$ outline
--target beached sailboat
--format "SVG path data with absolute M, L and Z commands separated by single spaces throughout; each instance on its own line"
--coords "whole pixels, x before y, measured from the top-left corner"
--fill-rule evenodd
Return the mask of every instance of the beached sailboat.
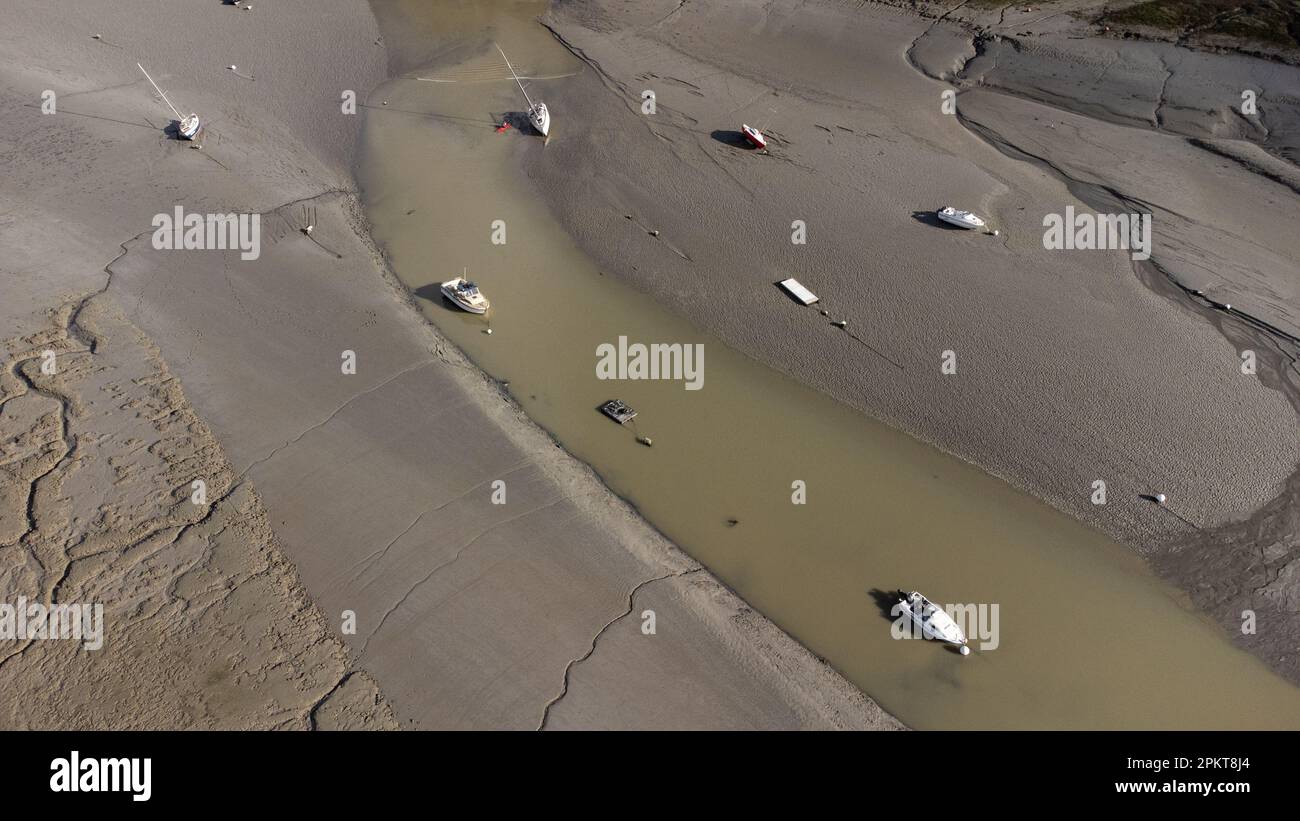
M 177 120 L 177 132 L 179 137 L 186 140 L 195 140 L 203 126 L 197 114 L 191 113 L 188 117 L 183 115 L 173 106 L 164 93 L 140 63 L 136 63 L 138 67 L 156 90 L 163 100 L 176 116 Z
M 747 141 L 756 147 L 762 149 L 766 148 L 767 142 L 763 134 L 757 129 L 752 127 L 747 124 L 742 124 L 741 131 Z
M 941 641 L 958 647 L 961 655 L 968 655 L 970 650 L 967 644 L 967 637 L 953 619 L 942 609 L 918 592 L 905 593 L 899 590 L 900 602 L 895 608 L 898 613 L 909 618 L 912 623 L 918 627 L 926 638 Z
M 544 102 L 533 103 L 526 90 L 503 51 L 498 44 L 497 49 L 503 56 L 512 75 L 523 93 L 528 104 L 528 117 L 532 125 L 544 136 L 548 136 L 550 125 L 550 114 Z
M 987 225 L 984 220 L 971 212 L 956 209 L 950 206 L 946 206 L 936 212 L 939 219 L 955 226 L 970 230 L 983 228 Z
M 467 280 L 463 276 L 440 283 L 440 288 L 443 295 L 460 308 L 468 312 L 478 314 L 485 314 L 490 307 L 490 301 L 481 293 L 476 284 Z

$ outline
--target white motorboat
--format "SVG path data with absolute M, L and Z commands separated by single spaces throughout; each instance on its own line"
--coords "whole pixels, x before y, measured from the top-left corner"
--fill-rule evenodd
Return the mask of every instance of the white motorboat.
M 767 141 L 763 134 L 757 129 L 746 124 L 742 124 L 742 133 L 746 140 L 756 147 L 762 149 L 767 147 Z
M 202 127 L 201 121 L 197 114 L 192 113 L 187 117 L 183 115 L 170 102 L 163 91 L 158 86 L 141 64 L 137 63 L 137 65 L 163 100 L 176 116 L 177 120 L 177 132 L 179 137 L 186 140 L 192 140 L 196 139 Z
M 460 308 L 468 312 L 478 314 L 485 314 L 490 307 L 490 301 L 481 293 L 476 284 L 460 277 L 443 282 L 440 286 L 442 294 Z
M 961 629 L 943 608 L 939 607 L 918 592 L 905 593 L 899 591 L 900 602 L 894 608 L 896 614 L 905 616 L 917 627 L 926 638 L 944 642 L 956 646 L 962 655 L 969 655 L 970 649 L 967 645 L 967 638 Z
M 541 101 L 534 103 L 528 95 L 524 86 L 515 72 L 504 52 L 498 44 L 497 49 L 503 56 L 511 73 L 524 95 L 529 107 L 527 113 L 530 123 L 544 136 L 549 135 L 550 121 L 550 115 L 547 106 Z
M 940 220 L 964 229 L 978 229 L 986 227 L 985 221 L 971 212 L 956 209 L 950 206 L 946 206 L 936 212 Z

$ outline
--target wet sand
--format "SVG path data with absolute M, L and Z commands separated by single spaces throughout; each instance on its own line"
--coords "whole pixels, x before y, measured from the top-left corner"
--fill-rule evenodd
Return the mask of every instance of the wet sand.
M 256 488 L 240 480 L 221 441 L 196 409 L 202 390 L 191 367 L 183 375 L 170 365 L 190 364 L 203 339 L 161 351 L 126 314 L 132 305 L 111 288 L 110 266 L 157 215 L 181 201 L 199 212 L 253 208 L 343 185 L 355 131 L 324 122 L 294 65 L 315 67 L 309 76 L 332 94 L 343 80 L 378 72 L 363 49 L 330 53 L 369 22 L 340 3 L 298 21 L 302 40 L 287 48 L 266 21 L 218 4 L 17 2 L 8 4 L 0 54 L 0 141 L 7 147 L 0 160 L 0 238 L 4 284 L 0 288 L 0 461 L 0 600 L 10 604 L 19 596 L 46 603 L 101 603 L 104 608 L 104 646 L 91 652 L 70 641 L 0 641 L 0 725 L 16 729 L 144 729 L 395 728 L 398 722 L 375 680 L 355 664 L 330 617 L 312 602 Z M 202 112 L 210 127 L 203 152 L 166 138 L 167 113 L 136 69 L 142 59 L 177 104 Z M 150 272 L 154 288 L 184 287 L 184 268 L 174 256 Z M 252 83 L 222 72 L 229 62 L 262 75 Z M 56 113 L 41 113 L 45 90 L 55 92 Z M 42 370 L 45 350 L 56 351 L 55 373 Z M 196 503 L 191 487 L 204 480 L 207 497 Z
M 1059 206 L 1067 187 L 909 99 L 938 89 L 908 65 L 905 48 L 930 26 L 907 16 L 862 17 L 880 40 L 819 9 L 754 25 L 750 5 L 629 4 L 642 32 L 591 4 L 567 3 L 553 23 L 598 56 L 604 75 L 533 25 L 534 7 L 454 6 L 445 26 L 378 26 L 360 2 L 282 2 L 252 11 L 123 1 L 103 10 L 24 0 L 4 38 L 4 161 L 6 365 L 29 370 L 32 346 L 87 342 L 58 324 L 75 305 L 104 340 L 103 356 L 64 401 L 28 396 L 10 368 L 0 422 L 22 442 L 17 481 L 3 483 L 6 588 L 64 589 L 50 567 L 123 608 L 138 601 L 119 591 L 151 573 L 125 654 L 17 653 L 0 662 L 10 726 L 362 727 L 896 727 L 896 722 L 813 653 L 918 726 L 1295 726 L 1296 692 L 1229 644 L 1219 628 L 1243 596 L 1265 616 L 1253 650 L 1283 670 L 1292 660 L 1267 604 L 1294 614 L 1293 527 L 1281 490 L 1294 462 L 1291 412 L 1267 384 L 1234 382 L 1236 332 L 1139 285 L 1125 259 L 1021 262 L 1035 241 L 1007 194 Z M 706 390 L 686 395 L 678 383 L 619 383 L 653 449 L 593 411 L 612 386 L 592 380 L 593 344 L 619 332 L 706 344 Z M 1001 603 L 1002 647 L 964 660 L 933 645 L 889 641 L 879 591 L 917 585 L 937 598 Z M 268 220 L 264 258 L 250 265 L 216 252 L 172 257 L 141 240 L 151 216 L 180 202 L 197 211 L 257 210 Z M 1135 533 L 1155 563 L 1201 560 L 1200 618 L 1127 551 L 1025 495 L 861 415 L 866 410 L 1103 527 Z M 402 276 L 442 333 L 424 324 L 366 236 L 349 175 L 359 122 L 338 114 L 340 89 L 358 90 L 372 140 L 393 153 L 389 179 L 370 168 L 369 208 Z M 558 112 L 550 144 L 492 128 L 519 103 L 497 65 L 462 62 L 490 54 L 489 38 L 500 40 Z M 202 152 L 162 139 L 163 113 L 133 66 L 141 57 L 177 100 L 211 123 Z M 1012 227 L 997 246 L 910 218 L 958 195 Z M 495 298 L 494 332 L 429 298 L 428 286 L 467 266 Z M 1173 489 L 1171 511 L 1200 526 L 1247 515 L 1225 551 L 1136 497 L 1156 474 Z M 728 136 L 750 105 L 780 141 L 757 179 Z M 230 487 L 200 527 L 176 520 L 173 498 L 197 470 Z M 852 334 L 789 302 L 770 283 L 793 272 L 815 288 Z M 767 203 L 776 187 L 811 228 L 810 259 L 783 245 L 792 215 Z M 910 258 L 939 246 L 972 268 L 966 280 L 940 278 Z M 66 538 L 88 533 L 117 554 L 59 563 Z M 667 124 L 647 128 L 637 108 L 643 82 L 655 82 Z M 938 382 L 937 351 L 954 346 L 971 381 Z M 1095 475 L 1116 476 L 1105 516 L 1085 505 Z M 824 43 L 875 44 L 866 74 Z M 609 491 L 603 480 L 709 567 L 703 570 Z M 216 659 L 218 668 L 184 680 L 169 674 L 182 658 Z M 33 527 L 9 527 L 27 495 L 43 500 Z M 790 517 L 790 480 L 808 477 L 809 504 Z M 601 472 L 598 478 L 521 413 L 521 407 Z M 59 89 L 63 117 L 39 115 L 41 90 Z M 765 221 L 717 220 L 740 203 L 768 214 Z M 504 510 L 490 504 L 491 482 L 504 476 L 510 495 Z M 1114 370 L 1063 355 L 1093 346 Z M 382 78 L 424 68 L 447 84 Z M 494 218 L 508 220 L 509 245 L 488 242 Z M 38 718 L 18 710 L 36 689 L 47 697 Z M 360 352 L 357 375 L 339 374 L 343 349 Z M 704 52 L 730 65 L 680 71 Z M 301 235 L 304 205 L 316 208 L 314 239 Z M 343 609 L 358 614 L 359 633 L 340 635 Z M 820 167 L 833 181 L 810 188 L 801 177 Z M 82 427 L 56 435 L 60 407 Z M 455 24 L 473 27 L 473 37 L 439 41 Z M 862 76 L 883 96 L 862 109 Z M 643 610 L 657 611 L 658 633 L 642 633 Z M 750 65 L 755 46 L 769 46 L 771 63 Z M 122 394 L 111 373 L 138 377 Z M 1189 682 L 1170 694 L 1150 681 Z M 144 687 L 112 687 L 128 672 Z
M 8 727 L 818 728 L 896 728 L 899 724 L 822 662 L 748 607 L 652 529 L 532 422 L 411 308 L 367 237 L 348 173 L 361 118 L 341 113 L 341 90 L 356 89 L 361 103 L 387 72 L 388 52 L 365 3 L 285 1 L 246 12 L 228 6 L 124 2 L 90 13 L 79 3 L 23 3 L 5 37 L 0 94 L 12 116 L 0 123 L 5 178 L 2 415 L 6 473 L 0 483 L 0 591 L 104 598 L 110 651 L 80 654 L 64 643 L 0 649 L 1 716 Z M 154 250 L 150 218 L 179 204 L 198 213 L 256 212 L 263 218 L 262 254 L 247 263 L 235 252 Z M 208 121 L 201 151 L 165 137 L 166 113 L 134 66 L 141 58 L 175 101 Z M 55 380 L 38 375 L 41 345 L 75 348 L 76 370 Z M 211 507 L 192 510 L 187 488 L 196 476 L 210 481 Z M 58 90 L 60 115 L 39 113 L 44 88 Z M 340 371 L 345 349 L 358 354 L 356 374 Z M 491 503 L 497 479 L 506 482 L 506 504 Z M 657 633 L 641 632 L 647 610 L 657 613 Z
M 531 84 L 558 111 L 581 118 L 606 103 L 609 119 L 578 127 L 557 118 L 550 141 L 514 131 L 494 133 L 490 124 L 518 107 L 517 95 L 485 34 L 443 40 L 434 61 L 379 90 L 390 105 L 368 118 L 362 178 L 377 237 L 428 315 L 479 364 L 504 383 L 527 411 L 658 526 L 742 595 L 910 724 L 917 726 L 1091 727 L 1292 726 L 1300 716 L 1295 691 L 1182 606 L 1178 592 L 1162 585 L 1124 548 L 980 472 L 846 408 L 734 352 L 614 279 L 631 278 L 695 320 L 689 294 L 707 280 L 713 308 L 728 266 L 701 268 L 699 259 L 717 247 L 739 254 L 746 244 L 708 240 L 713 220 L 675 189 L 693 183 L 654 164 L 683 161 L 680 137 L 700 140 L 733 182 L 711 181 L 727 193 L 744 173 L 746 154 L 693 125 L 661 94 L 667 130 L 624 117 L 640 98 L 595 70 L 580 71 L 572 53 L 525 27 L 492 32 L 529 76 L 557 78 Z M 889 639 L 882 594 L 900 585 L 918 586 L 941 600 L 1001 603 L 1003 646 L 973 660 Z M 849 334 L 779 294 L 774 271 L 725 291 L 728 301 L 753 299 L 794 326 L 787 339 L 839 345 L 838 362 L 871 363 L 873 376 L 919 365 L 834 302 L 827 306 L 850 319 Z M 702 342 L 707 352 L 705 389 L 689 393 L 677 382 L 602 382 L 594 379 L 595 346 L 622 336 L 641 341 Z M 465 266 L 493 300 L 491 337 L 483 319 L 456 313 L 439 297 L 435 283 Z M 620 428 L 596 414 L 594 406 L 616 394 L 641 411 L 634 430 Z M 564 223 L 584 247 L 575 247 L 532 192 L 556 206 L 562 219 L 591 214 L 591 223 Z M 809 504 L 790 506 L 791 481 L 808 481 Z M 598 269 L 585 258 L 586 239 L 611 265 Z M 656 291 L 676 265 L 698 271 Z M 489 241 L 494 219 L 507 225 L 506 245 Z M 1185 686 L 1157 691 L 1144 685 L 1153 680 L 1186 682 Z M 792 160 L 780 144 L 767 161 Z M 635 443 L 637 433 L 653 438 L 650 450 Z M 445 270 L 427 266 L 455 252 Z M 624 41 L 609 46 L 645 58 Z M 667 186 L 657 201 L 645 187 Z M 815 227 L 828 216 L 810 209 Z M 789 236 L 773 216 L 776 237 Z M 764 213 L 757 195 L 745 203 Z M 967 250 L 978 240 L 955 237 Z M 422 163 L 432 155 L 455 162 Z

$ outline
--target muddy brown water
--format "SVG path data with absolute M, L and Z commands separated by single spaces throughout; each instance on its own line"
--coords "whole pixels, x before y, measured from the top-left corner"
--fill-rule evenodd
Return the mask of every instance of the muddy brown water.
M 499 134 L 493 125 L 524 106 L 491 42 L 499 41 L 538 96 L 583 66 L 534 21 L 546 3 L 443 3 L 373 0 L 400 76 L 370 95 L 359 174 L 374 234 L 427 316 L 489 374 L 504 381 L 527 413 L 661 530 L 744 598 L 910 726 L 921 728 L 1300 728 L 1300 692 L 1231 644 L 1221 630 L 1188 609 L 1177 591 L 1157 580 L 1133 553 L 1075 520 L 955 458 L 847 408 L 703 334 L 646 296 L 597 271 L 532 193 L 519 168 L 525 153 L 546 151 L 542 138 L 513 127 Z M 902 586 L 944 603 L 997 606 L 997 645 L 962 657 L 939 644 L 892 638 L 886 594 Z M 692 392 L 679 380 L 598 380 L 597 349 L 623 336 L 631 342 L 702 344 L 703 388 Z M 438 284 L 465 268 L 492 301 L 490 321 L 457 311 L 438 295 Z M 610 398 L 622 398 L 639 412 L 634 426 L 621 427 L 596 412 Z M 552 140 L 582 125 L 553 110 Z M 505 222 L 505 244 L 493 244 L 493 223 Z M 795 482 L 806 486 L 806 504 L 794 504 Z

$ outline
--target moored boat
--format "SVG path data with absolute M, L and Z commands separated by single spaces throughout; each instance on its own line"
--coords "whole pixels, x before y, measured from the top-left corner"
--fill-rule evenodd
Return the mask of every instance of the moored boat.
M 545 103 L 539 102 L 530 106 L 528 116 L 531 124 L 544 136 L 548 136 L 550 125 L 550 118 L 549 111 Z
M 476 284 L 462 277 L 458 277 L 440 284 L 441 293 L 458 307 L 468 312 L 478 314 L 485 314 L 490 307 L 490 302 L 481 292 Z
M 956 209 L 950 206 L 945 206 L 936 212 L 939 219 L 947 223 L 969 230 L 987 227 L 983 219 L 971 212 Z
M 178 135 L 182 138 L 188 140 L 193 140 L 197 137 L 202 126 L 201 122 L 197 114 L 192 113 L 187 117 L 182 118 L 178 123 Z
M 526 90 L 502 49 L 497 45 L 498 50 L 503 56 L 512 75 L 523 93 L 528 104 L 527 115 L 531 124 L 544 136 L 548 136 L 550 125 L 550 113 L 544 102 L 539 101 L 534 103 L 528 95 Z
M 895 614 L 907 617 L 921 632 L 924 637 L 950 644 L 958 648 L 962 656 L 970 653 L 965 634 L 947 612 L 916 591 L 906 593 L 899 591 L 899 602 L 894 608 Z
M 615 399 L 606 402 L 600 406 L 599 410 L 610 418 L 619 423 L 620 425 L 625 424 L 637 416 L 637 412 L 621 400 Z
M 742 133 L 747 141 L 756 147 L 761 149 L 767 147 L 767 141 L 764 135 L 758 130 L 746 124 L 742 124 Z
M 197 114 L 192 113 L 188 116 L 184 116 L 171 103 L 165 94 L 139 62 L 138 67 L 158 93 L 163 100 L 176 116 L 177 120 L 177 134 L 181 139 L 190 140 L 196 139 L 202 127 L 200 119 Z

